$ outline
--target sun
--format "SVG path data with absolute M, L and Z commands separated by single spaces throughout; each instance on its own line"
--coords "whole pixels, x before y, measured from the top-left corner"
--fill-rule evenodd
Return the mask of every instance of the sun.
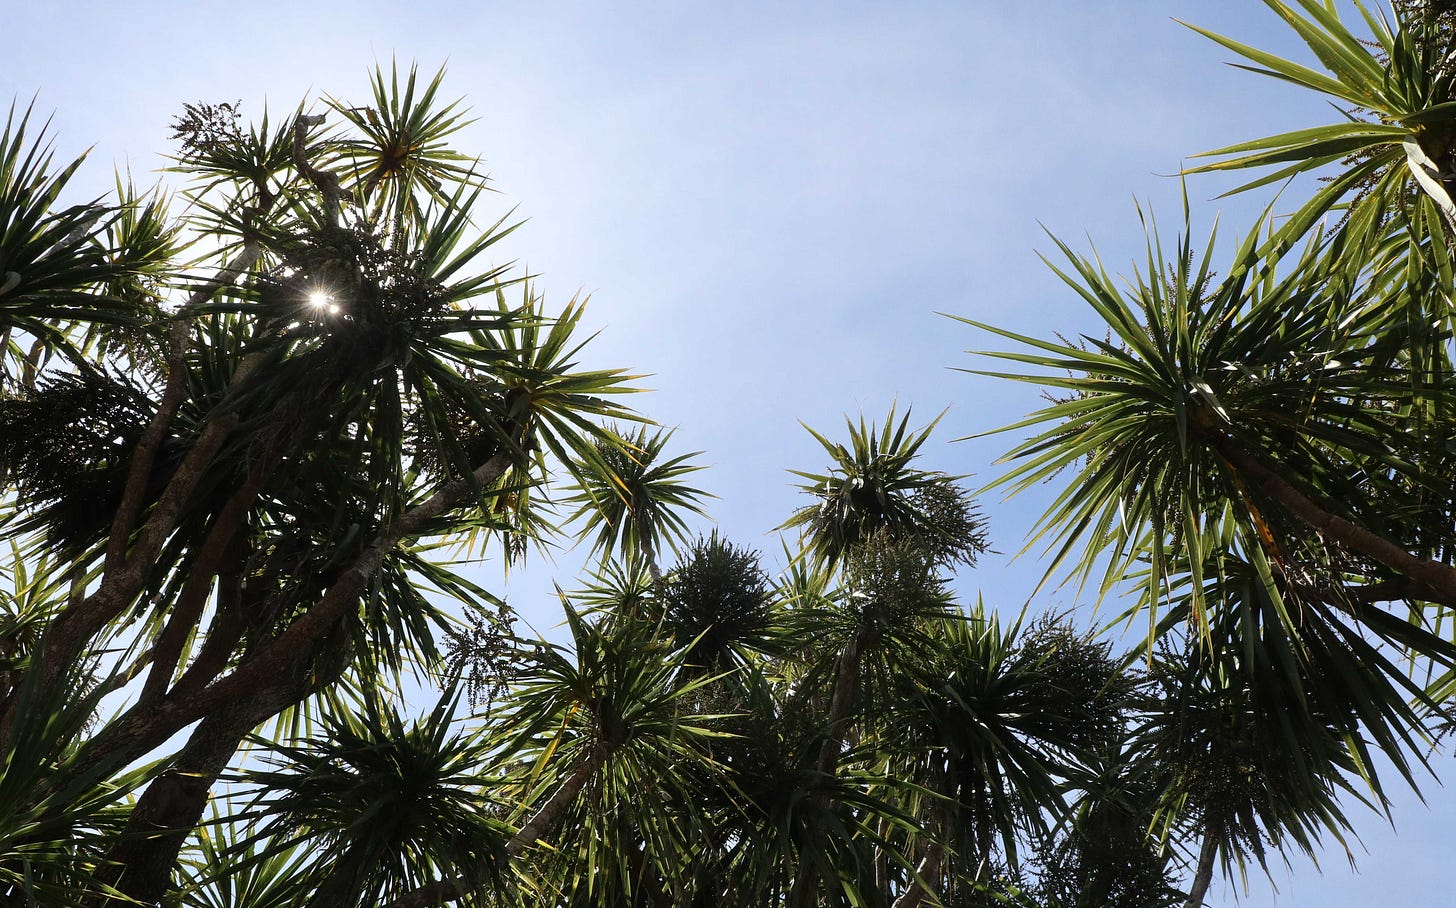
M 308 302 L 315 310 L 326 311 L 330 313 L 337 313 L 339 310 L 339 306 L 333 302 L 333 298 L 327 291 L 321 290 L 313 290 L 308 295 Z

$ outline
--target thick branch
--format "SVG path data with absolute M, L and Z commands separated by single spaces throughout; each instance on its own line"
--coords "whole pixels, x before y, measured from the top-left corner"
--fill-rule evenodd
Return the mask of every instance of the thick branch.
M 818 765 L 819 771 L 829 776 L 834 775 L 853 712 L 854 699 L 858 684 L 862 632 L 857 632 L 840 653 L 828 719 L 828 736 L 822 745 Z
M 86 642 L 119 614 L 134 599 L 156 566 L 157 556 L 174 529 L 181 512 L 220 449 L 240 421 L 236 412 L 228 412 L 211 419 L 187 453 L 162 492 L 140 532 L 136 543 L 119 567 L 105 569 L 99 588 L 93 594 L 67 608 L 48 628 L 41 661 L 42 683 L 48 685 L 58 678 L 64 666 L 72 662 Z M 245 379 L 261 364 L 262 353 L 247 355 L 239 364 L 232 379 L 235 384 Z M 13 718 L 7 709 L 0 721 L 0 739 L 7 735 Z
M 152 667 L 138 700 L 142 703 L 151 703 L 164 694 L 177 668 L 185 642 L 201 614 L 225 555 L 245 520 L 248 512 L 268 472 L 262 463 L 252 470 L 245 484 L 234 492 L 216 518 L 163 629 L 158 636 L 154 647 Z
M 329 226 L 337 227 L 339 223 L 342 193 L 338 176 L 332 172 L 313 167 L 307 159 L 306 140 L 308 128 L 323 123 L 324 116 L 308 116 L 300 114 L 295 121 L 292 151 L 292 155 L 295 166 L 318 190 L 322 196 Z
M 1217 841 L 1210 835 L 1205 835 L 1201 848 L 1194 879 L 1188 895 L 1184 908 L 1202 908 L 1206 894 L 1211 884 L 1213 871 L 1213 866 L 1217 848 Z
M 1456 608 L 1456 567 L 1414 556 L 1402 547 L 1321 507 L 1231 439 L 1220 434 L 1210 436 L 1212 444 L 1231 465 L 1251 479 L 1267 494 L 1295 516 L 1319 532 L 1421 584 L 1429 590 L 1430 595 L 1423 597 Z
M 575 799 L 582 789 L 601 767 L 608 752 L 604 746 L 593 749 L 572 774 L 558 788 L 506 845 L 507 857 L 517 857 L 538 840 L 545 831 Z
M 39 662 L 39 681 L 43 689 L 54 685 L 92 637 L 124 610 L 140 590 L 156 566 L 156 559 L 187 501 L 237 422 L 236 414 L 229 413 L 210 422 L 184 458 L 163 492 L 141 532 L 136 546 L 120 570 L 104 572 L 99 588 L 80 602 L 69 606 L 47 627 Z M 13 726 L 16 701 L 11 698 L 0 715 L 0 741 L 7 740 Z M 238 367 L 240 373 L 248 365 L 246 361 Z
M 179 687 L 195 689 L 205 686 L 225 670 L 245 627 L 242 614 L 242 575 L 244 558 L 239 557 L 218 576 L 214 615 L 201 648 L 196 657 L 176 682 Z
M 390 902 L 384 904 L 381 908 L 434 908 L 462 898 L 467 894 L 467 885 L 462 877 L 433 882 L 412 890 Z
M 1290 587 L 1302 597 L 1340 607 L 1372 605 L 1379 603 L 1421 600 L 1429 596 L 1431 592 L 1427 586 L 1408 577 L 1402 577 L 1362 585 L 1290 583 Z
M 311 608 L 274 639 L 265 644 L 224 677 L 202 687 L 189 684 L 186 675 L 164 698 L 145 708 L 135 706 L 86 744 L 86 763 L 104 759 L 122 766 L 164 743 L 171 735 L 238 698 L 249 698 L 284 672 L 300 652 L 307 652 L 311 644 L 330 634 L 349 608 L 355 604 L 387 556 L 403 540 L 417 537 L 433 519 L 462 503 L 473 492 L 496 482 L 512 464 L 510 455 L 502 451 L 481 465 L 474 473 L 443 486 L 435 494 L 400 517 L 349 565 Z
M 237 257 L 218 271 L 213 278 L 194 289 L 186 302 L 174 316 L 170 331 L 166 381 L 157 409 L 132 454 L 121 500 L 111 525 L 105 562 L 107 571 L 119 568 L 125 559 L 129 542 L 145 502 L 145 491 L 159 451 L 184 396 L 187 372 L 186 355 L 190 348 L 192 312 L 212 299 L 219 291 L 250 271 L 263 256 L 262 246 L 256 239 L 245 240 Z
M 107 899 L 106 905 L 126 906 L 157 903 L 165 893 L 183 843 L 201 818 L 209 798 L 210 790 L 232 759 L 246 735 L 270 717 L 303 698 L 342 672 L 342 661 L 320 670 L 312 658 L 299 658 L 286 674 L 275 677 L 270 685 L 209 715 L 195 729 L 168 769 L 151 782 L 129 815 L 126 830 L 108 855 L 106 879 L 131 899 Z
M 923 883 L 938 874 L 944 847 L 940 842 L 934 841 L 929 844 L 923 857 L 916 868 L 914 876 L 908 888 L 893 904 L 893 908 L 915 908 L 919 905 L 926 893 Z
M 130 557 L 119 571 L 105 573 L 97 591 L 57 618 L 47 633 L 42 656 L 42 683 L 48 685 L 61 675 L 63 667 L 71 663 L 88 640 L 122 611 L 138 592 L 155 566 L 156 560 L 184 505 L 237 421 L 235 413 L 211 422 L 185 457 L 151 514 Z
M 838 762 L 853 713 L 854 699 L 858 685 L 861 652 L 865 632 L 861 628 L 848 642 L 838 657 L 836 674 L 827 723 L 827 736 L 821 747 L 817 767 L 820 773 L 831 779 L 836 775 Z M 816 903 L 819 874 L 817 865 L 810 865 L 797 877 L 788 902 L 796 908 L 805 908 Z M 827 791 L 818 791 L 811 797 L 815 803 L 826 809 L 831 803 Z
M 409 510 L 367 547 L 325 592 L 319 601 L 235 672 L 198 694 L 209 699 L 245 694 L 249 685 L 264 678 L 296 648 L 328 631 L 367 587 L 388 555 L 403 541 L 417 537 L 431 521 L 460 504 L 473 492 L 496 482 L 510 467 L 512 459 L 505 451 L 489 459 L 472 474 L 445 485 L 427 500 Z

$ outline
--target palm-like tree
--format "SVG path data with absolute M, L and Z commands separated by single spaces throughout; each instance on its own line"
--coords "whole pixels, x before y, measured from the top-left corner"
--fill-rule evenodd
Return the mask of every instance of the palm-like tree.
M 316 865 L 305 841 L 298 839 L 283 843 L 260 837 L 254 827 L 233 823 L 228 812 L 215 808 L 212 815 L 198 830 L 195 843 L 184 854 L 177 868 L 177 901 L 187 908 L 290 908 L 304 902 L 316 885 Z
M 703 513 L 701 502 L 706 493 L 684 483 L 684 477 L 703 468 L 690 462 L 694 454 L 663 456 L 672 433 L 641 427 L 624 437 L 606 437 L 577 466 L 577 491 L 570 500 L 578 506 L 572 518 L 582 521 L 581 534 L 593 534 L 593 551 L 604 556 L 640 557 L 658 584 L 664 579 L 657 559 L 665 545 L 675 552 L 688 535 L 686 515 Z
M 1051 386 L 1059 397 L 1015 428 L 1033 428 L 1001 486 L 1070 480 L 1037 531 L 1051 545 L 1051 568 L 1097 578 L 1101 594 L 1130 586 L 1163 652 L 1142 692 L 1106 647 L 1053 621 L 1025 626 L 955 602 L 948 577 L 986 551 L 985 526 L 960 478 L 918 466 L 930 432 L 891 410 L 882 423 L 850 422 L 844 444 L 816 433 L 830 466 L 797 474 L 814 501 L 783 524 L 801 535 L 776 583 L 749 550 L 689 531 L 703 498 L 662 429 L 621 429 L 630 375 L 579 369 L 581 303 L 552 314 L 528 283 L 485 261 L 511 224 L 473 221 L 485 195 L 475 160 L 451 147 L 467 114 L 413 69 L 375 69 L 366 105 L 337 100 L 244 126 L 234 105 L 189 104 L 177 123 L 180 218 L 160 192 L 60 207 L 74 164 L 56 170 L 27 113 L 10 115 L 0 144 L 0 520 L 13 550 L 0 598 L 0 899 L 82 904 L 301 905 L 854 905 L 1106 903 L 1136 892 L 1171 901 L 1164 873 L 1198 842 L 1189 905 L 1200 902 L 1216 866 L 1264 860 L 1263 847 L 1311 849 L 1347 833 L 1342 798 L 1385 804 L 1376 750 L 1414 784 L 1427 725 L 1456 687 L 1456 647 L 1439 632 L 1455 603 L 1451 319 L 1451 14 L 1407 3 L 1362 46 L 1321 0 L 1270 0 L 1332 73 L 1327 76 L 1218 38 L 1261 68 L 1359 107 L 1352 122 L 1224 148 L 1209 169 L 1282 164 L 1278 178 L 1341 159 L 1347 168 L 1282 227 L 1253 230 L 1220 275 L 1184 234 L 1168 256 L 1151 230 L 1146 265 L 1127 287 L 1065 246 L 1064 277 L 1106 323 L 1106 340 L 1048 341 L 1011 334 L 1010 378 Z M 516 640 L 506 606 L 443 559 L 446 546 L 499 544 L 508 559 L 555 530 L 544 484 L 566 472 L 568 519 L 603 557 L 567 606 L 568 646 Z M 482 711 L 457 722 L 453 696 L 416 722 L 385 705 L 407 672 L 432 680 L 472 672 Z M 247 770 L 257 796 L 212 797 L 249 740 L 272 764 Z M 1111 827 L 1127 832 L 1112 856 L 1085 846 Z M 443 600 L 460 602 L 479 618 L 464 632 Z M 1040 886 L 1022 855 L 1045 842 Z M 1313 226 L 1330 210 L 1343 218 L 1328 235 Z
M 387 901 L 441 877 L 459 878 L 472 891 L 500 881 L 510 829 L 488 797 L 489 778 L 481 776 L 489 764 L 490 741 L 458 730 L 454 697 L 446 696 L 422 719 L 408 725 L 391 706 L 367 697 L 362 711 L 336 704 L 324 715 L 324 736 L 290 744 L 259 743 L 268 748 L 269 769 L 247 769 L 243 779 L 257 790 L 253 806 L 268 818 L 258 831 L 276 842 L 300 839 L 314 855 L 311 892 L 301 904 L 329 908 Z
M 1196 170 L 1282 164 L 1284 169 L 1244 189 L 1340 160 L 1347 168 L 1281 226 L 1255 225 L 1220 273 L 1186 234 L 1166 256 L 1155 228 L 1149 230 L 1146 262 L 1124 286 L 1097 261 L 1058 244 L 1069 266 L 1055 269 L 1094 310 L 1108 335 L 1048 341 L 981 326 L 1021 346 L 989 355 L 1018 365 L 996 375 L 1053 388 L 1053 402 L 1011 428 L 1037 432 L 1008 455 L 1015 466 L 995 483 L 1020 491 L 1060 473 L 1069 480 L 1035 531 L 1048 545 L 1052 568 L 1098 579 L 1102 594 L 1131 582 L 1154 638 L 1175 635 L 1187 649 L 1187 672 L 1172 672 L 1165 712 L 1154 711 L 1147 733 L 1159 744 L 1169 814 L 1205 824 L 1190 905 L 1200 903 L 1215 859 L 1262 858 L 1262 843 L 1312 850 L 1322 830 L 1338 838 L 1347 828 L 1336 797 L 1362 774 L 1378 805 L 1384 797 L 1368 756 L 1374 743 L 1410 783 L 1428 715 L 1448 693 L 1454 649 L 1437 630 L 1456 601 L 1456 572 L 1451 567 L 1454 504 L 1446 482 L 1452 399 L 1448 188 L 1433 161 L 1448 156 L 1450 17 L 1425 4 L 1404 4 L 1393 26 L 1367 14 L 1374 41 L 1357 41 L 1327 3 L 1267 1 L 1302 36 L 1328 75 L 1214 36 L 1264 71 L 1359 106 L 1364 113 L 1339 126 L 1298 131 L 1220 150 L 1223 160 Z M 1338 205 L 1343 217 L 1326 233 L 1318 220 Z
M 850 445 L 839 445 L 810 430 L 835 462 L 827 474 L 794 473 L 810 481 L 801 488 L 821 501 L 796 513 L 783 527 L 802 530 L 804 557 L 818 564 L 817 582 L 824 587 L 837 575 L 840 585 L 828 594 L 804 589 L 791 617 L 800 638 L 812 640 L 802 675 L 795 681 L 795 696 L 819 723 L 816 770 L 824 781 L 814 789 L 809 801 L 823 817 L 834 817 L 843 772 L 859 773 L 852 759 L 846 767 L 845 746 L 868 729 L 863 720 L 890 699 L 900 679 L 930 650 L 931 630 L 952 613 L 942 570 L 971 562 L 985 549 L 984 527 L 968 493 L 950 476 L 912 466 L 935 424 L 911 433 L 907 415 L 897 420 L 892 410 L 882 427 L 849 422 Z M 823 858 L 832 825 L 821 822 L 809 826 L 809 838 L 799 846 L 800 864 L 787 902 L 795 907 L 817 904 L 821 882 L 864 890 L 864 882 L 828 869 L 834 865 Z M 881 816 L 894 823 L 894 811 L 881 811 Z
M 1068 812 L 1049 838 L 1034 839 L 1034 883 L 1024 888 L 1042 908 L 1140 908 L 1172 908 L 1185 904 L 1188 896 L 1177 888 L 1180 861 L 1169 840 L 1164 839 L 1154 822 L 1161 794 L 1159 767 L 1146 759 L 1128 729 L 1083 752 L 1083 764 L 1074 777 Z
M 1182 626 L 1219 668 L 1219 691 L 1293 691 L 1303 711 L 1334 698 L 1334 741 L 1373 738 L 1401 764 L 1421 733 L 1422 719 L 1406 702 L 1422 695 L 1405 670 L 1360 638 L 1366 633 L 1444 670 L 1452 665 L 1452 645 L 1429 628 L 1381 606 L 1380 602 L 1453 604 L 1441 579 L 1449 533 L 1422 521 L 1421 530 L 1403 529 L 1390 520 L 1394 501 L 1423 502 L 1425 514 L 1440 514 L 1447 506 L 1430 502 L 1429 464 L 1394 437 L 1404 415 L 1445 393 L 1434 377 L 1389 354 L 1377 314 L 1384 300 L 1381 280 L 1341 272 L 1339 255 L 1315 240 L 1282 278 L 1251 237 L 1226 278 L 1212 279 L 1208 255 L 1195 260 L 1185 238 L 1174 261 L 1163 265 L 1153 236 L 1146 273 L 1124 291 L 1094 262 L 1074 255 L 1068 280 L 1107 322 L 1113 340 L 1049 341 L 1010 335 L 1036 351 L 993 355 L 1067 374 L 1009 373 L 1059 389 L 1063 396 L 1019 425 L 1047 425 L 1010 454 L 1022 463 L 998 481 L 1022 490 L 1065 469 L 1075 476 L 1042 520 L 1038 533 L 1051 539 L 1052 567 L 1066 562 L 1083 575 L 1100 570 L 1102 591 L 1132 579 L 1156 636 Z M 1310 847 L 1309 822 L 1341 833 L 1345 821 L 1332 805 L 1333 779 L 1354 765 L 1330 749 L 1310 756 L 1305 745 L 1330 733 L 1277 722 L 1261 727 L 1257 710 L 1223 718 L 1189 713 L 1180 720 L 1203 725 L 1209 747 L 1228 745 L 1234 733 L 1274 736 L 1256 746 L 1307 759 L 1262 777 L 1243 796 L 1260 799 L 1275 787 L 1290 800 L 1241 834 L 1215 833 L 1205 840 L 1226 859 L 1263 837 Z M 1212 851 L 1204 851 L 1195 889 L 1206 886 Z
M 1269 847 L 1281 852 L 1293 847 L 1312 856 L 1324 832 L 1342 843 L 1350 825 L 1338 803 L 1338 794 L 1357 794 L 1349 781 L 1357 777 L 1358 764 L 1347 748 L 1340 724 L 1289 700 L 1289 691 L 1253 687 L 1238 670 L 1237 657 L 1223 650 L 1182 657 L 1161 672 L 1162 695 L 1146 716 L 1140 734 L 1145 758 L 1157 775 L 1162 804 L 1159 820 L 1165 838 L 1171 838 L 1169 826 L 1181 822 L 1201 842 L 1186 903 L 1187 908 L 1201 907 L 1218 860 L 1226 871 L 1251 859 L 1264 867 Z M 1297 736 L 1300 746 L 1289 749 L 1287 739 Z
M 1000 884 L 998 871 L 1018 871 L 1020 844 L 1047 839 L 1050 823 L 1063 819 L 1063 788 L 1076 787 L 1095 754 L 1111 742 L 1122 728 L 1130 691 L 1129 682 L 1109 647 L 1049 616 L 1027 624 L 1025 614 L 1005 625 L 980 603 L 960 615 L 934 624 L 920 664 L 900 677 L 898 693 L 881 734 L 901 745 L 888 753 L 890 776 L 914 783 L 917 820 L 911 842 L 917 861 L 895 908 L 909 908 L 931 895 L 947 903 L 977 899 Z
M 437 560 L 439 539 L 506 538 L 510 547 L 548 527 L 531 504 L 531 488 L 597 448 L 603 421 L 628 415 L 610 396 L 625 389 L 622 372 L 577 370 L 579 305 L 552 318 L 531 289 L 481 261 L 510 227 L 472 225 L 482 181 L 445 142 L 461 122 L 458 106 L 439 103 L 439 78 L 427 85 L 374 73 L 374 108 L 332 104 L 342 129 L 305 113 L 243 129 L 232 105 L 190 105 L 179 120 L 177 169 L 194 179 L 184 220 L 169 220 L 160 202 L 129 198 L 109 207 L 51 210 L 75 165 L 56 174 L 13 114 L 0 146 L 1 277 L 5 359 L 23 336 L 78 363 L 69 373 L 30 357 L 0 403 L 4 475 L 16 492 L 4 518 L 24 557 L 51 568 L 38 587 L 53 591 L 42 629 L 0 694 L 0 745 L 13 746 L 29 726 L 25 703 L 68 698 L 67 667 L 92 650 L 117 653 L 113 686 L 139 681 L 135 703 L 101 722 L 26 795 L 32 805 L 51 805 L 82 782 L 99 785 L 191 725 L 183 745 L 163 758 L 100 867 L 99 881 L 143 902 L 161 897 L 188 831 L 201 817 L 211 787 L 253 729 L 342 680 L 367 687 L 439 662 L 435 639 L 449 621 L 425 591 L 431 588 L 481 604 L 489 599 Z M 200 257 L 215 268 L 199 275 L 178 256 L 180 239 L 200 231 L 217 238 Z M 95 327 L 122 321 L 123 335 Z
M 1218 552 L 1233 551 L 1251 567 L 1292 635 L 1302 601 L 1334 606 L 1390 642 L 1446 665 L 1450 647 L 1423 627 L 1396 620 L 1374 604 L 1383 601 L 1451 603 L 1443 581 L 1448 533 L 1423 522 L 1404 529 L 1389 517 L 1398 500 L 1438 517 L 1446 505 L 1432 500 L 1430 467 L 1397 437 L 1402 419 L 1425 398 L 1445 395 L 1437 378 L 1386 358 L 1389 341 L 1380 331 L 1381 284 L 1340 273 L 1340 256 L 1315 241 L 1282 280 L 1251 241 L 1245 244 L 1230 275 L 1214 283 L 1207 253 L 1195 263 L 1186 238 L 1164 273 L 1155 236 L 1149 244 L 1149 274 L 1124 293 L 1095 263 L 1069 253 L 1075 269 L 1068 279 L 1113 329 L 1113 341 L 1049 342 L 1002 332 L 1038 351 L 990 355 L 1070 373 L 1065 377 L 1017 372 L 1006 377 L 1046 383 L 1065 395 L 1021 424 L 1048 426 L 1009 455 L 1022 463 L 996 482 L 1021 490 L 1067 468 L 1075 478 L 1043 518 L 1037 534 L 1052 539 L 1053 569 L 1067 561 L 1082 575 L 1101 568 L 1104 591 L 1126 577 L 1141 576 L 1144 602 L 1155 611 L 1170 583 L 1185 571 L 1192 580 L 1192 616 L 1200 622 L 1218 603 L 1205 600 L 1201 589 Z
M 491 712 L 489 746 L 499 757 L 491 762 L 500 796 L 509 802 L 501 814 L 514 830 L 502 839 L 499 851 L 514 862 L 503 899 L 571 904 L 680 904 L 691 873 L 693 845 L 709 832 L 696 825 L 695 797 L 689 780 L 718 771 L 705 743 L 722 733 L 712 726 L 716 717 L 694 712 L 695 694 L 709 679 L 684 679 L 684 653 L 659 634 L 653 624 L 635 619 L 589 621 L 565 604 L 573 643 L 569 648 L 540 640 L 519 655 L 515 681 Z M 443 904 L 478 892 L 478 877 L 445 875 L 386 902 L 392 908 Z
M 1346 167 L 1313 201 L 1296 232 L 1308 229 L 1308 216 L 1318 215 L 1354 192 L 1358 197 L 1354 219 L 1380 222 L 1414 203 L 1416 207 L 1435 206 L 1429 227 L 1456 227 L 1456 205 L 1451 194 L 1456 148 L 1449 106 L 1456 98 L 1449 74 L 1452 14 L 1443 4 L 1415 1 L 1393 3 L 1394 20 L 1357 5 L 1370 37 L 1358 36 L 1342 20 L 1334 7 L 1314 0 L 1264 0 L 1297 33 L 1325 71 L 1314 69 L 1193 26 L 1195 30 L 1250 61 L 1252 69 L 1319 93 L 1351 112 L 1339 123 L 1288 132 L 1203 153 L 1219 160 L 1190 169 L 1190 173 L 1269 166 L 1279 167 L 1240 189 L 1266 185 L 1335 163 Z
M 24 362 L 20 376 L 33 379 L 43 352 L 69 351 L 68 330 L 75 324 L 126 322 L 136 312 L 127 299 L 114 293 L 112 283 L 140 269 L 135 263 L 136 245 L 102 243 L 130 206 L 95 202 L 60 207 L 60 200 L 84 156 L 56 170 L 44 126 L 35 132 L 30 107 L 18 115 L 12 103 L 0 140 L 0 361 L 9 379 L 13 351 L 17 362 Z M 18 348 L 24 335 L 33 346 L 23 352 Z
M 812 429 L 808 429 L 833 460 L 828 473 L 791 472 L 807 481 L 799 488 L 820 500 L 799 510 L 779 528 L 800 530 L 809 551 L 832 567 L 838 564 L 854 547 L 879 532 L 893 540 L 916 538 L 943 567 L 970 563 L 986 549 L 984 525 L 969 494 L 956 482 L 960 478 L 911 466 L 939 419 L 919 430 L 910 431 L 908 412 L 898 419 L 892 407 L 882 426 L 846 420 L 850 444 L 835 443 Z

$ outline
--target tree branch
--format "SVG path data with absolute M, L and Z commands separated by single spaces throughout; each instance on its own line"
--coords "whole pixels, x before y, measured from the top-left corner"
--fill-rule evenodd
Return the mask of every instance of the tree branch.
M 433 496 L 406 512 L 358 556 L 311 607 L 276 637 L 262 646 L 227 675 L 210 683 L 199 676 L 194 683 L 180 683 L 154 704 L 133 706 L 85 745 L 87 764 L 103 759 L 121 766 L 144 755 L 181 729 L 238 698 L 250 698 L 284 672 L 314 642 L 328 635 L 365 589 L 390 551 L 404 540 L 418 536 L 431 521 L 460 504 L 473 492 L 497 481 L 514 462 L 509 453 L 501 451 L 470 474 L 441 487 Z
M 139 703 L 151 703 L 164 694 L 177 667 L 187 637 L 200 616 L 226 552 L 245 521 L 250 508 L 273 465 L 270 461 L 256 465 L 243 485 L 234 492 L 216 517 L 164 627 L 155 641 L 152 666 L 139 697 Z
M 307 159 L 306 140 L 308 128 L 324 123 L 323 115 L 309 116 L 300 113 L 294 123 L 292 155 L 295 166 L 319 191 L 323 199 L 326 217 L 330 227 L 339 226 L 342 193 L 339 177 L 332 172 L 313 167 Z
M 119 568 L 126 558 L 129 541 L 144 504 L 145 491 L 160 447 L 166 436 L 184 396 L 187 372 L 186 355 L 190 349 L 191 325 L 190 317 L 194 310 L 209 301 L 221 290 L 252 269 L 262 257 L 262 244 L 255 239 L 246 239 L 236 259 L 217 271 L 213 278 L 194 289 L 187 300 L 174 316 L 170 327 L 166 382 L 157 409 L 132 454 L 121 501 L 111 524 L 105 561 L 107 572 Z
M 1211 884 L 1214 860 L 1217 852 L 1217 843 L 1212 835 L 1205 834 L 1201 847 L 1194 879 L 1184 908 L 1202 908 L 1206 894 Z
M 1210 443 L 1231 465 L 1254 481 L 1263 491 L 1302 521 L 1350 549 L 1361 553 L 1425 587 L 1431 595 L 1420 597 L 1456 608 L 1456 567 L 1413 556 L 1402 547 L 1321 507 L 1229 437 L 1221 433 L 1209 433 Z
M 917 908 L 927 891 L 923 882 L 938 874 L 944 847 L 939 841 L 932 841 L 928 846 L 914 873 L 914 877 L 906 891 L 893 903 L 893 908 Z

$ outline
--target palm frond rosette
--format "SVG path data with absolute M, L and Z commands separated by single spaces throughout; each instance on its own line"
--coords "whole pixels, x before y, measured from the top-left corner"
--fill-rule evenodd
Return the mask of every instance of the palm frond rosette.
M 1254 231 L 1242 243 L 1226 276 L 1212 273 L 1213 238 L 1197 258 L 1185 234 L 1169 261 L 1155 232 L 1150 234 L 1146 264 L 1125 289 L 1097 262 L 1058 244 L 1071 268 L 1054 270 L 1088 303 L 1108 330 L 1107 340 L 1087 335 L 1077 342 L 1042 340 L 960 319 L 1028 347 L 1030 351 L 981 354 L 1036 368 L 1036 372 L 969 371 L 1043 385 L 1055 395 L 1053 403 L 1003 431 L 1045 427 L 1005 456 L 1015 466 L 991 485 L 1021 491 L 1068 470 L 1071 479 L 1038 524 L 1035 538 L 1048 540 L 1051 572 L 1065 567 L 1084 578 L 1101 567 L 1104 592 L 1132 573 L 1142 574 L 1152 602 L 1181 563 L 1199 579 L 1206 553 L 1236 543 L 1274 589 L 1276 573 L 1286 594 L 1328 580 L 1411 572 L 1409 565 L 1343 527 L 1356 525 L 1438 562 L 1450 546 L 1450 537 L 1420 540 L 1385 517 L 1394 498 L 1434 511 L 1449 509 L 1449 497 L 1433 502 L 1440 462 L 1418 437 L 1400 432 L 1413 414 L 1451 401 L 1444 374 L 1415 369 L 1383 327 L 1392 307 L 1385 273 L 1348 274 L 1341 270 L 1342 243 L 1311 241 L 1293 262 L 1264 259 Z M 1345 524 L 1313 526 L 1304 502 L 1334 512 Z
M 958 477 L 912 467 L 939 420 L 917 430 L 910 430 L 908 412 L 898 418 L 892 407 L 882 425 L 846 420 L 850 444 L 837 443 L 806 426 L 832 459 L 829 473 L 790 472 L 808 481 L 799 485 L 800 490 L 820 500 L 799 510 L 778 529 L 800 529 L 809 551 L 833 568 L 854 548 L 879 532 L 894 540 L 917 539 L 932 561 L 947 567 L 960 563 L 969 564 L 986 549 L 984 523 L 969 493 L 957 483 Z

